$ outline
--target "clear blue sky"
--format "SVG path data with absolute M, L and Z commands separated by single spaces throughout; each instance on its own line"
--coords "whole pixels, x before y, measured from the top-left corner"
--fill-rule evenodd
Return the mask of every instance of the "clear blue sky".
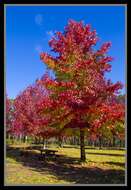
M 108 41 L 112 41 L 112 46 L 109 52 L 109 55 L 113 56 L 115 60 L 111 63 L 112 65 L 112 71 L 106 76 L 112 79 L 113 82 L 122 81 L 125 85 L 125 66 L 126 62 L 125 47 L 125 6 L 7 6 L 6 9 L 6 75 L 6 89 L 7 93 L 10 98 L 15 98 L 18 93 L 26 88 L 28 85 L 33 83 L 36 79 L 41 77 L 46 71 L 46 67 L 40 60 L 39 56 L 40 52 L 44 51 L 49 52 L 50 50 L 48 43 L 49 40 L 55 31 L 63 31 L 64 27 L 67 23 L 68 19 L 73 19 L 77 21 L 83 20 L 85 24 L 91 24 L 93 30 L 95 28 L 101 40 L 98 43 L 98 47 L 104 42 Z M 122 91 L 123 94 L 125 92 L 125 88 Z

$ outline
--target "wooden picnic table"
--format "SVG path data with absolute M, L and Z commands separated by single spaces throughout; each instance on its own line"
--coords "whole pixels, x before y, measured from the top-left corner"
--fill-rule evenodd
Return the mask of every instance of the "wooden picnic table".
M 39 155 L 41 155 L 40 158 L 41 159 L 45 158 L 44 159 L 44 160 L 47 159 L 51 158 L 55 158 L 56 160 L 56 155 L 57 157 L 56 152 L 59 152 L 56 150 L 44 149 L 40 149 L 41 154 Z
M 48 155 L 46 156 L 51 155 L 55 155 L 55 153 L 59 151 L 56 150 L 44 149 L 43 148 L 41 149 L 40 150 L 42 156 L 44 151 L 45 155 Z
M 40 146 L 29 146 L 31 147 L 27 147 L 32 150 L 32 149 L 40 151 L 40 152 L 41 157 L 44 157 L 45 158 L 49 156 L 56 157 L 56 152 L 59 152 L 57 150 L 53 150 L 45 148 L 47 149 L 44 149 L 44 147 Z M 43 153 L 44 153 L 44 154 L 43 155 Z

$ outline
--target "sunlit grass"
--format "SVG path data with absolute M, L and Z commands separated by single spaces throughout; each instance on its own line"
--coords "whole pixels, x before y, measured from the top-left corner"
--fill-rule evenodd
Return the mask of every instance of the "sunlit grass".
M 120 174 L 119 176 L 119 171 L 124 172 L 125 168 L 124 166 L 125 162 L 125 151 L 123 150 L 104 150 L 86 149 L 86 156 L 87 160 L 86 163 L 76 162 L 69 163 L 66 159 L 67 158 L 70 160 L 75 159 L 79 160 L 80 156 L 80 152 L 79 148 L 58 148 L 55 146 L 50 146 L 49 149 L 59 150 L 57 154 L 61 156 L 63 155 L 63 160 L 59 160 L 59 158 L 57 158 L 57 163 L 55 160 L 47 162 L 47 165 L 44 161 L 40 163 L 38 163 L 41 170 L 40 170 L 35 166 L 33 164 L 37 165 L 38 159 L 32 159 L 32 164 L 32 166 L 26 165 L 26 156 L 24 159 L 24 165 L 21 159 L 20 155 L 15 153 L 15 156 L 13 157 L 8 156 L 6 160 L 6 184 L 68 184 L 72 183 L 74 184 L 78 182 L 76 181 L 82 181 L 84 180 L 82 171 L 86 172 L 90 169 L 95 168 L 93 169 L 97 168 L 103 171 L 105 171 L 112 170 L 112 173 L 103 176 L 103 174 L 98 171 L 94 175 L 93 171 L 89 176 L 87 174 L 85 177 L 85 183 L 88 183 L 88 181 L 94 183 L 102 182 L 106 183 L 106 181 L 111 181 L 111 183 L 120 183 L 120 182 L 122 178 Z M 118 171 L 118 173 L 116 176 L 113 172 L 114 171 Z M 31 162 L 27 158 L 27 163 Z M 15 145 L 12 147 L 20 147 Z M 71 180 L 68 177 L 70 174 Z M 52 169 L 52 165 L 54 168 L 56 169 Z M 30 155 L 27 157 L 30 158 Z M 35 152 L 39 153 L 39 151 Z M 27 146 L 26 144 L 25 147 Z M 92 179 L 91 177 L 92 174 Z

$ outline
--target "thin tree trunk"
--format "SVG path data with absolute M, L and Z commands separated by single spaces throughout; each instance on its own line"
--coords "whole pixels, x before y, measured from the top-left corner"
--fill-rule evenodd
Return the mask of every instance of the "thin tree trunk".
M 25 136 L 25 142 L 28 143 L 28 138 L 29 137 Z
M 23 136 L 23 137 L 23 141 L 25 144 L 26 140 L 25 136 Z
M 113 136 L 113 147 L 115 147 L 115 136 Z
M 22 137 L 22 136 L 21 133 L 19 137 L 20 143 L 22 140 L 21 141 Z
M 46 148 L 45 145 L 45 138 L 43 136 L 43 141 L 42 142 L 44 150 Z
M 63 141 L 62 137 L 59 137 L 58 143 L 59 141 L 59 147 L 62 147 L 62 141 Z
M 99 144 L 100 150 L 102 147 L 102 139 L 103 138 L 99 137 Z
M 122 144 L 121 139 L 120 141 L 120 147 L 123 147 L 121 146 Z
M 84 161 L 82 162 L 86 161 L 85 149 L 84 136 L 84 132 L 81 128 L 80 131 L 80 142 L 81 156 L 81 161 Z

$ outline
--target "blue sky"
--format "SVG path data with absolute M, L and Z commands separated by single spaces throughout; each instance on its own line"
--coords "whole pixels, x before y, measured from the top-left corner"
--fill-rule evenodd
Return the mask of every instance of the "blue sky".
M 112 71 L 106 75 L 108 79 L 111 78 L 113 82 L 120 81 L 125 85 L 125 66 L 126 62 L 125 47 L 125 6 L 7 6 L 6 9 L 6 75 L 6 89 L 7 93 L 10 98 L 15 98 L 18 93 L 23 90 L 29 85 L 33 83 L 36 79 L 41 77 L 46 71 L 46 67 L 41 61 L 39 55 L 42 51 L 50 52 L 50 49 L 48 45 L 48 42 L 55 31 L 63 31 L 65 26 L 69 19 L 73 19 L 77 21 L 83 20 L 85 24 L 91 24 L 92 28 L 96 30 L 100 39 L 97 46 L 98 48 L 103 42 L 112 41 L 112 46 L 109 52 L 109 55 L 114 57 L 114 61 L 111 63 L 112 67 Z M 121 92 L 121 93 L 125 93 L 125 87 Z

